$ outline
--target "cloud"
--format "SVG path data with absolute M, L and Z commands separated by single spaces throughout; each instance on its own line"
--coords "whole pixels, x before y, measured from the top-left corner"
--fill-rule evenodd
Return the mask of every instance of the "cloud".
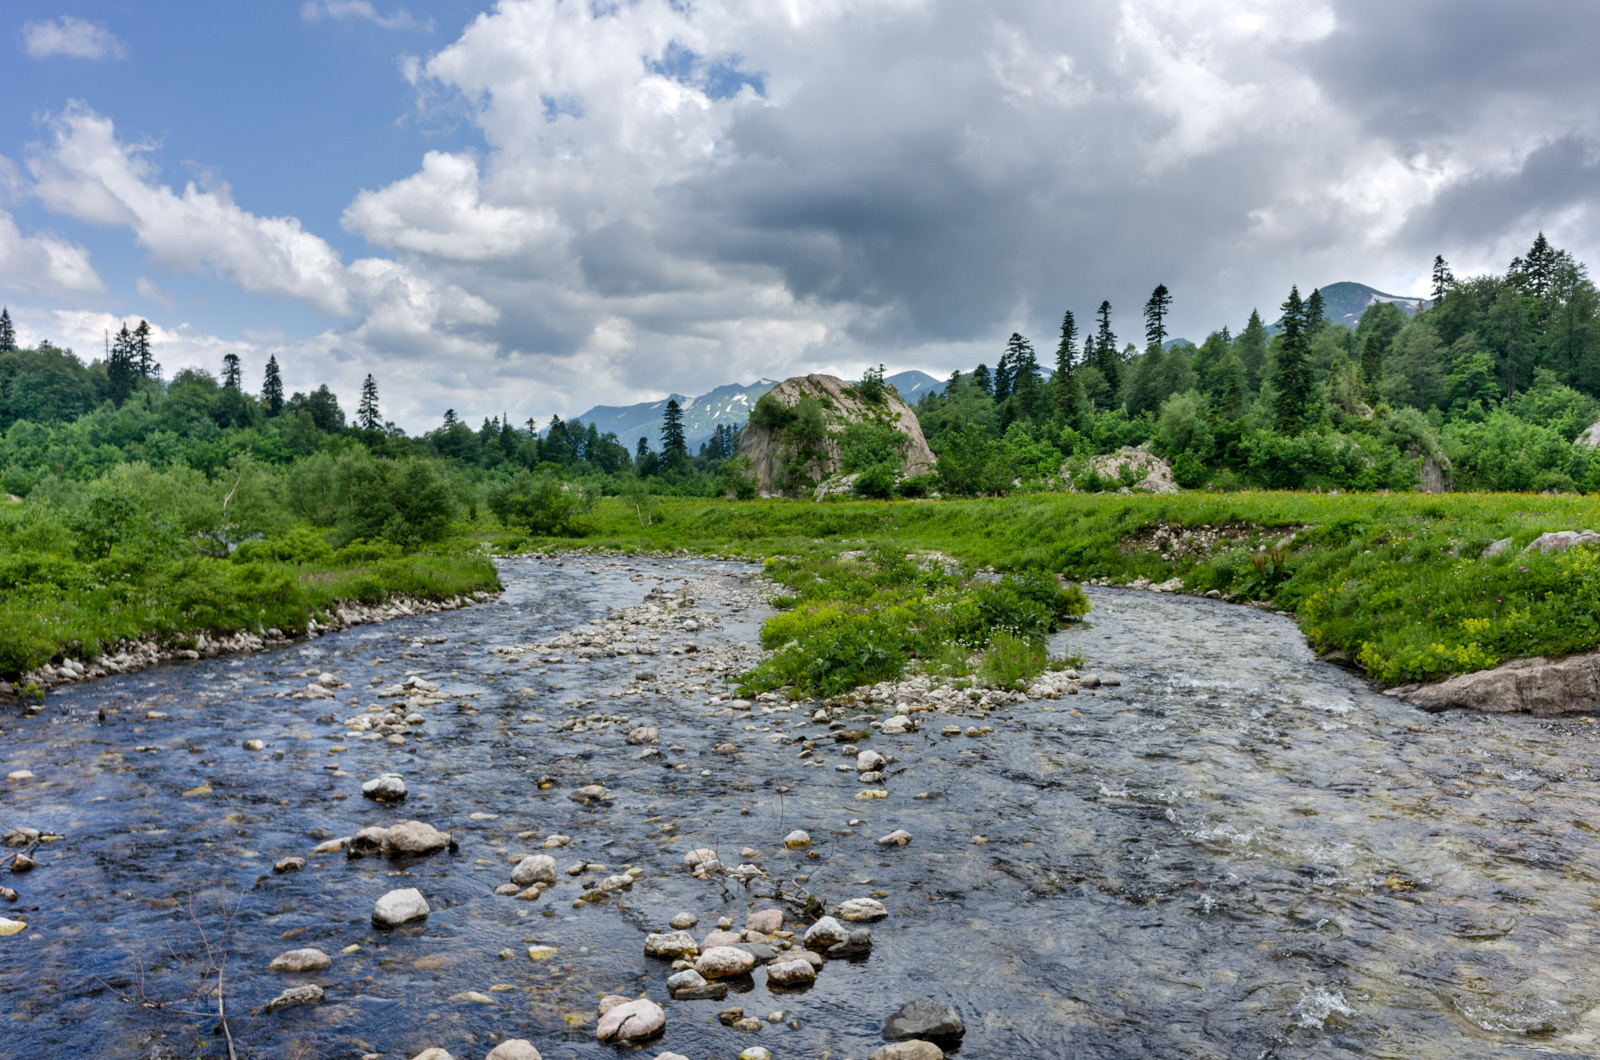
M 397 9 L 393 15 L 381 16 L 369 0 L 307 0 L 301 7 L 301 15 L 304 21 L 314 23 L 327 19 L 342 21 L 355 19 L 367 21 L 385 29 L 417 29 L 432 32 L 434 24 L 432 19 L 418 20 L 403 8 Z
M 140 275 L 135 278 L 135 289 L 141 297 L 171 311 L 175 307 L 175 302 L 171 292 L 165 290 L 146 276 Z
M 24 236 L 19 230 L 11 214 L 0 209 L 0 286 L 14 291 L 61 296 L 102 292 L 106 287 L 90 263 L 88 251 L 81 246 L 51 235 Z
M 127 55 L 127 45 L 112 33 L 104 23 L 94 23 L 72 16 L 62 16 L 54 21 L 27 22 L 22 29 L 24 51 L 32 58 L 41 59 L 57 56 L 95 60 L 106 58 L 121 58 Z

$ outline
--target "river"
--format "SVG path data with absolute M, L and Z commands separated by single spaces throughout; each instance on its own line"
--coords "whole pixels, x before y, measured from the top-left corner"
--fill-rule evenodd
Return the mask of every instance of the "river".
M 666 1007 L 666 1033 L 643 1050 L 729 1060 L 756 1043 L 780 1060 L 866 1058 L 887 1015 L 925 994 L 956 1006 L 968 1025 L 961 1057 L 1514 1057 L 1597 1052 L 1596 725 L 1583 720 L 1421 713 L 1314 659 L 1289 619 L 1203 599 L 1094 587 L 1089 621 L 1054 638 L 1121 685 L 991 712 L 981 721 L 922 713 L 920 731 L 861 743 L 894 756 L 882 799 L 857 799 L 863 786 L 809 706 L 733 708 L 705 668 L 726 645 L 752 645 L 764 611 L 749 604 L 751 567 L 709 560 L 506 560 L 506 593 L 491 604 L 355 629 L 259 654 L 177 664 L 60 689 L 33 718 L 4 707 L 0 773 L 32 772 L 0 789 L 0 829 L 26 825 L 65 837 L 35 848 L 36 869 L 0 875 L 21 897 L 0 910 L 29 927 L 0 941 L 0 1056 L 223 1057 L 224 1046 L 206 989 L 207 943 L 223 969 L 230 1028 L 241 1058 L 408 1057 L 432 1045 L 477 1060 L 501 1037 L 530 1038 L 547 1059 L 614 1055 L 592 1037 L 598 995 L 647 993 Z M 770 993 L 760 972 L 723 1001 L 670 1001 L 665 962 L 643 956 L 643 937 L 683 910 L 699 916 L 695 935 L 769 905 L 779 883 L 829 902 L 878 894 L 889 909 L 869 956 L 829 962 L 808 991 Z M 691 592 L 699 631 L 637 638 L 622 655 L 546 662 L 492 649 L 550 639 L 658 588 Z M 318 841 L 413 817 L 452 832 L 460 849 L 408 861 L 309 854 Z M 441 700 L 402 745 L 363 739 L 340 723 L 408 674 L 438 685 Z M 599 864 L 531 902 L 492 893 L 549 834 L 571 836 L 556 860 Z M 745 884 L 691 878 L 683 852 L 712 845 L 731 866 L 748 847 L 771 876 Z M 418 887 L 434 910 L 424 923 L 382 932 L 368 920 L 375 898 L 394 887 Z M 333 965 L 310 975 L 269 975 L 268 961 L 296 946 L 324 949 Z M 402 774 L 411 793 L 398 809 L 361 798 L 360 782 L 387 770 Z M 574 908 L 580 887 L 631 865 L 643 870 L 632 889 Z M 326 987 L 325 1003 L 260 1014 L 279 990 L 306 981 Z M 332 700 L 279 698 L 325 671 L 348 682 Z M 751 1034 L 719 1023 L 727 1006 L 784 1017 Z M 568 792 L 597 782 L 616 794 L 610 804 L 579 805 Z M 661 730 L 654 748 L 626 745 L 624 732 L 645 723 Z M 785 851 L 782 837 L 796 827 L 813 836 L 811 851 Z M 881 848 L 873 840 L 897 828 L 913 834 L 909 846 Z M 994 729 L 978 737 L 940 735 L 949 722 Z M 277 875 L 274 861 L 308 856 L 305 869 Z

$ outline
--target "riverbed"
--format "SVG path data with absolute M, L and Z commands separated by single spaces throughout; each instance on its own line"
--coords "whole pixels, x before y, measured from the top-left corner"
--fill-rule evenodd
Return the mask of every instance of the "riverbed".
M 177 664 L 60 689 L 35 717 L 4 706 L 0 774 L 32 773 L 0 789 L 0 830 L 23 825 L 65 837 L 35 848 L 36 869 L 0 876 L 20 897 L 0 909 L 29 927 L 0 941 L 0 1056 L 223 1057 L 211 961 L 222 967 L 230 1030 L 241 1057 L 407 1057 L 432 1046 L 478 1060 L 501 1038 L 528 1038 L 549 1058 L 659 1054 L 728 1059 L 758 1043 L 776 1058 L 866 1058 L 890 1012 L 921 995 L 954 1005 L 968 1027 L 957 1055 L 972 1057 L 1502 1057 L 1594 1054 L 1600 1026 L 1600 961 L 1595 961 L 1600 757 L 1591 721 L 1419 712 L 1314 659 L 1290 619 L 1199 598 L 1091 587 L 1092 614 L 1052 642 L 1121 684 L 971 715 L 913 714 L 918 731 L 857 741 L 894 758 L 881 785 L 863 785 L 814 705 L 736 701 L 720 678 L 751 653 L 762 617 L 750 566 L 715 561 L 575 558 L 506 560 L 504 595 L 490 604 L 337 633 L 262 653 Z M 681 911 L 698 916 L 697 935 L 771 905 L 779 893 L 826 903 L 877 895 L 888 909 L 868 956 L 828 962 L 809 990 L 769 991 L 761 970 L 722 1000 L 670 1000 L 667 962 L 643 956 L 644 937 Z M 613 653 L 513 652 L 640 602 L 674 593 L 697 628 L 643 633 Z M 412 818 L 451 832 L 458 849 L 409 860 L 310 853 L 320 842 Z M 596 1001 L 604 993 L 647 994 L 666 1009 L 666 1031 L 640 1053 L 595 1042 Z M 400 743 L 365 738 L 343 722 L 409 676 L 439 689 Z M 520 854 L 548 853 L 579 870 L 533 901 L 495 894 Z M 420 889 L 433 910 L 425 922 L 382 931 L 369 921 L 375 899 L 400 886 Z M 749 882 L 689 876 L 682 855 L 700 846 L 766 871 Z M 268 961 L 298 946 L 332 955 L 324 972 L 275 976 Z M 361 782 L 391 770 L 406 778 L 406 801 L 388 806 L 361 797 Z M 324 1003 L 262 1013 L 280 990 L 312 981 L 326 988 Z M 598 902 L 574 902 L 598 881 L 634 867 L 638 882 Z M 339 679 L 334 700 L 286 698 L 325 672 Z M 759 1032 L 724 1027 L 717 1014 L 735 1004 L 763 1022 Z M 849 708 L 836 719 L 853 731 L 889 714 Z M 583 805 L 568 795 L 601 783 L 615 798 Z M 657 745 L 624 742 L 639 725 L 659 729 Z M 896 828 L 913 836 L 905 847 L 874 843 Z M 799 827 L 812 845 L 786 850 L 784 836 Z M 307 858 L 300 871 L 272 871 L 287 856 Z

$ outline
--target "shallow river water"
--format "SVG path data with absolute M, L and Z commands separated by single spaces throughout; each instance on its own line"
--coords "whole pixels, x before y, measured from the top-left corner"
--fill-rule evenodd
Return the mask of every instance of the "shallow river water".
M 721 590 L 747 593 L 750 568 L 707 561 L 516 560 L 504 564 L 505 595 L 491 604 L 348 631 L 261 654 L 176 665 L 64 689 L 34 718 L 4 707 L 0 771 L 35 774 L 0 789 L 0 830 L 22 824 L 66 836 L 36 849 L 37 869 L 0 875 L 21 897 L 0 910 L 30 927 L 0 942 L 0 1057 L 222 1057 L 216 1019 L 143 1005 L 145 998 L 191 1009 L 206 961 L 202 929 L 224 970 L 231 1029 L 241 1057 L 409 1057 L 431 1045 L 477 1060 L 501 1037 L 528 1037 L 550 1059 L 664 1052 L 728 1060 L 757 1043 L 778 1059 L 867 1057 L 885 1017 L 910 998 L 931 994 L 963 1013 L 965 1057 L 1490 1057 L 1595 1054 L 1600 1027 L 1596 806 L 1600 760 L 1589 722 L 1418 713 L 1313 658 L 1289 620 L 1203 599 L 1093 588 L 1090 621 L 1055 640 L 1122 685 L 992 712 L 982 721 L 920 713 L 921 731 L 862 742 L 893 757 L 885 799 L 856 799 L 863 786 L 808 707 L 736 714 L 703 674 L 679 678 L 718 643 L 753 641 L 763 612 L 723 601 Z M 700 916 L 695 935 L 768 904 L 777 883 L 828 902 L 880 893 L 889 910 L 868 957 L 829 962 L 810 990 L 770 993 L 761 971 L 722 1001 L 669 1001 L 666 962 L 643 957 L 643 937 L 684 909 Z M 494 647 L 542 640 L 688 580 L 702 629 L 659 639 L 658 653 L 546 664 L 492 652 Z M 460 850 L 405 862 L 318 854 L 302 871 L 275 876 L 273 862 L 360 827 L 416 818 L 454 833 Z M 403 747 L 362 739 L 337 723 L 408 672 L 437 683 L 448 697 Z M 667 1031 L 639 1053 L 594 1042 L 595 1001 L 603 993 L 648 994 L 666 1007 Z M 555 832 L 573 837 L 556 860 L 604 864 L 531 902 L 493 895 L 517 856 Z M 684 851 L 715 846 L 730 866 L 751 846 L 771 880 L 700 882 L 682 869 Z M 379 894 L 406 885 L 420 888 L 434 910 L 424 923 L 381 932 L 368 919 Z M 631 891 L 575 909 L 581 883 L 636 864 L 645 871 Z M 333 966 L 315 975 L 269 975 L 271 957 L 301 945 L 331 953 Z M 411 789 L 398 809 L 360 798 L 360 781 L 392 769 Z M 273 698 L 326 670 L 349 682 L 338 702 Z M 324 985 L 324 1004 L 259 1015 L 264 1002 L 299 981 Z M 786 1018 L 751 1034 L 721 1025 L 716 1015 L 729 1005 Z M 567 793 L 594 782 L 617 794 L 609 806 L 580 807 Z M 661 729 L 658 757 L 622 739 L 638 723 Z M 562 732 L 564 717 L 625 714 L 630 722 Z M 784 834 L 807 829 L 816 857 L 783 850 Z M 915 837 L 907 847 L 879 848 L 872 840 L 899 827 Z M 939 735 L 950 722 L 994 727 L 983 737 Z

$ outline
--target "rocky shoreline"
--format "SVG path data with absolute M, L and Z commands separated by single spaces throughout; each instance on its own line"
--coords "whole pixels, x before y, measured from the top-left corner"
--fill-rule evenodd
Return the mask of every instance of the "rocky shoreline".
M 0 681 L 0 696 L 27 695 L 57 686 L 146 669 L 168 662 L 259 652 L 300 639 L 309 639 L 361 625 L 374 624 L 405 617 L 463 608 L 495 598 L 497 593 L 480 591 L 434 600 L 397 596 L 382 604 L 370 605 L 355 601 L 342 601 L 329 609 L 327 622 L 310 619 L 304 637 L 295 637 L 275 628 L 267 629 L 264 636 L 242 630 L 231 634 L 201 632 L 193 638 L 194 648 L 182 647 L 156 637 L 120 641 L 91 661 L 69 656 L 25 673 L 15 682 Z

